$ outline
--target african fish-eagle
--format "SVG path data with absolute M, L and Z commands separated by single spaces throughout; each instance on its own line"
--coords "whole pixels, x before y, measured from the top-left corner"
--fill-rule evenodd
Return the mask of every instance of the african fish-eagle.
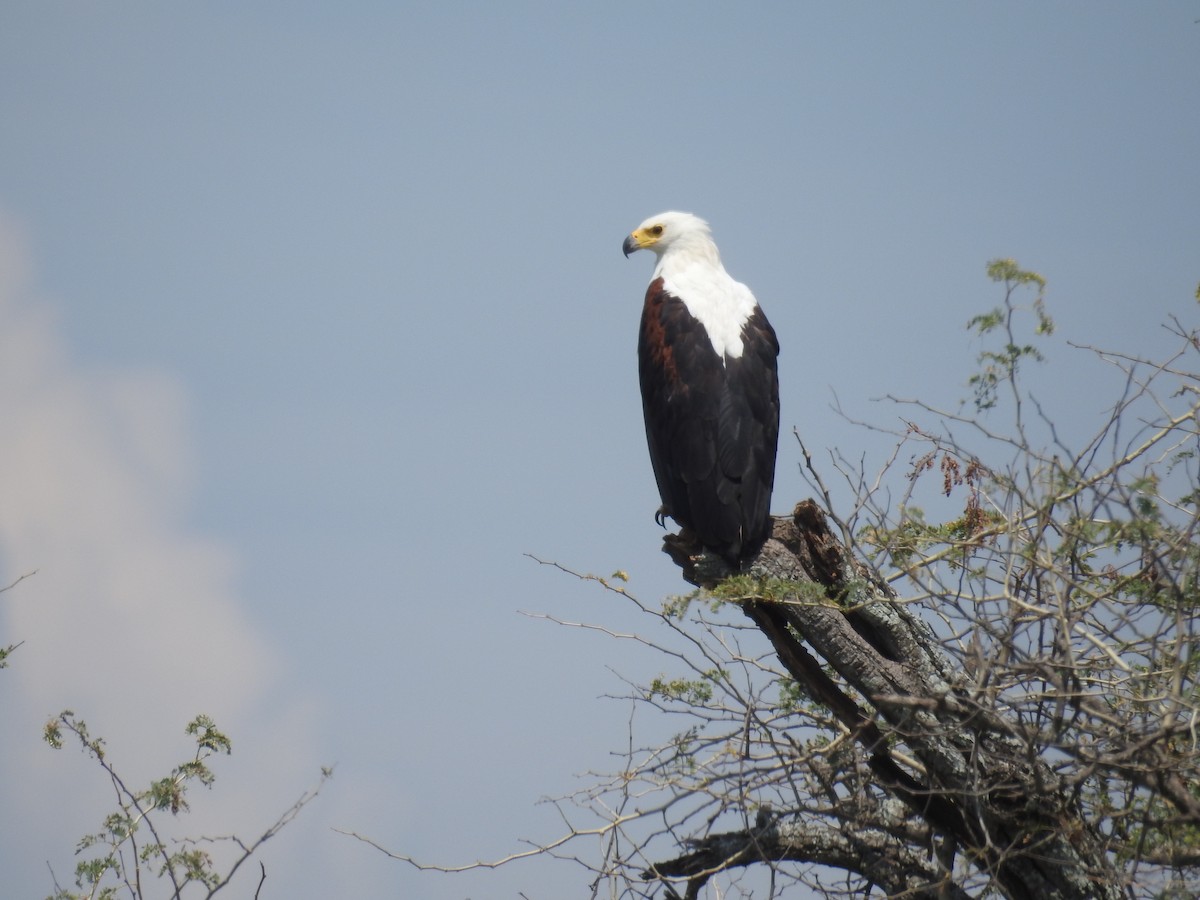
M 687 212 L 666 212 L 646 220 L 623 241 L 624 255 L 646 248 L 657 254 L 657 263 L 645 296 L 638 346 L 640 384 L 649 452 L 662 503 L 656 519 L 669 515 L 682 527 L 683 535 L 724 558 L 736 572 L 758 553 L 771 531 L 770 502 L 773 485 L 779 425 L 777 358 L 779 346 L 773 329 L 749 289 L 725 272 L 707 222 Z

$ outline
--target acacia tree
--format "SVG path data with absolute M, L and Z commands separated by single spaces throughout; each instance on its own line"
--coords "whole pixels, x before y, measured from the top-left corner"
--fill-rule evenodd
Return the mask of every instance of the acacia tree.
M 654 608 L 629 595 L 621 576 L 589 579 L 637 604 L 655 622 L 641 635 L 617 635 L 658 649 L 671 671 L 632 691 L 637 703 L 682 716 L 686 724 L 666 743 L 639 745 L 633 734 L 616 770 L 558 802 L 569 833 L 527 852 L 569 856 L 592 870 L 592 896 L 685 898 L 806 894 L 935 898 L 1188 898 L 1200 895 L 1200 651 L 1194 619 L 1200 599 L 1197 504 L 1200 499 L 1200 380 L 1194 370 L 1200 338 L 1174 319 L 1168 326 L 1179 349 L 1159 362 L 1081 347 L 1088 360 L 1115 367 L 1124 384 L 1099 429 L 1079 446 L 1068 444 L 1021 378 L 1024 367 L 1041 356 L 1036 341 L 1054 328 L 1042 305 L 1042 278 L 1002 259 L 987 270 L 1004 291 L 1002 306 L 969 324 L 989 345 L 972 380 L 973 400 L 957 412 L 893 398 L 907 419 L 891 463 L 876 478 L 835 458 L 857 499 L 840 517 L 807 450 L 804 460 L 820 501 L 805 501 L 782 520 L 749 573 L 732 576 L 718 558 L 685 556 L 669 539 L 664 545 L 697 591 Z M 914 505 L 917 491 L 932 478 L 954 512 L 935 517 Z M 907 453 L 906 489 L 894 503 L 887 489 Z M 599 856 L 568 849 L 583 838 L 600 839 Z
M 75 845 L 74 890 L 62 886 L 48 861 L 54 892 L 47 900 L 147 900 L 160 895 L 175 900 L 193 896 L 210 898 L 229 886 L 241 868 L 259 854 L 263 846 L 299 815 L 318 795 L 326 780 L 332 776 L 333 767 L 322 767 L 318 785 L 309 790 L 254 839 L 244 840 L 236 835 L 178 837 L 170 821 L 189 811 L 188 790 L 197 785 L 211 788 L 216 776 L 209 764 L 213 757 L 232 753 L 232 742 L 206 714 L 197 715 L 184 729 L 196 747 L 190 757 L 144 789 L 132 787 L 110 759 L 104 738 L 93 735 L 85 722 L 69 709 L 46 722 L 42 738 L 52 749 L 61 750 L 71 735 L 103 772 L 113 788 L 117 808 L 105 816 L 98 830 L 83 836 Z M 0 647 L 0 670 L 8 666 L 8 656 L 24 642 Z M 267 877 L 266 865 L 259 861 L 258 881 L 253 896 L 257 900 Z M 0 595 L 36 573 L 31 571 L 0 590 Z
M 54 876 L 54 893 L 46 900 L 144 900 L 159 896 L 180 900 L 185 897 L 210 898 L 230 885 L 238 871 L 315 799 L 333 769 L 322 768 L 319 785 L 305 793 L 257 837 L 248 841 L 233 835 L 218 837 L 174 837 L 167 822 L 189 811 L 188 789 L 198 784 L 210 788 L 216 778 L 209 764 L 212 757 L 231 754 L 232 742 L 207 715 L 197 715 L 184 729 L 196 746 L 190 757 L 142 790 L 131 787 L 109 758 L 104 739 L 92 734 L 85 722 L 68 709 L 46 723 L 43 738 L 53 749 L 62 749 L 67 735 L 73 735 L 84 752 L 94 760 L 112 784 L 117 808 L 105 817 L 99 830 L 83 836 L 76 845 L 75 890 L 62 887 Z M 268 875 L 265 865 L 260 862 L 257 885 L 252 896 L 257 900 Z

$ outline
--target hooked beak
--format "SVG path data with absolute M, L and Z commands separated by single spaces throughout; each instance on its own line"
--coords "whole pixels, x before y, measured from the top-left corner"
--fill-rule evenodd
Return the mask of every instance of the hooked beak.
M 628 235 L 623 242 L 622 249 L 625 257 L 630 256 L 634 252 L 642 248 L 635 238 L 633 234 Z

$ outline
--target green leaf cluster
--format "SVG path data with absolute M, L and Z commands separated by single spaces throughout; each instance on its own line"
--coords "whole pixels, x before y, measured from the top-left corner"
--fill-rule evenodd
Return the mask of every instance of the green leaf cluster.
M 150 867 L 156 876 L 170 882 L 175 897 L 179 897 L 184 887 L 193 883 L 210 890 L 222 882 L 211 855 L 186 842 L 172 848 L 161 836 L 153 814 L 163 812 L 176 816 L 188 810 L 187 791 L 193 782 L 210 787 L 216 777 L 206 763 L 214 755 L 231 753 L 231 742 L 207 715 L 196 716 L 184 730 L 196 743 L 193 756 L 173 768 L 169 775 L 153 781 L 147 788 L 137 791 L 129 789 L 107 759 L 104 739 L 92 736 L 85 721 L 67 709 L 46 724 L 42 737 L 54 750 L 63 748 L 66 735 L 74 735 L 85 752 L 98 762 L 117 787 L 118 809 L 106 816 L 98 830 L 83 837 L 77 845 L 76 855 L 86 855 L 75 866 L 75 892 L 59 887 L 49 900 L 81 900 L 85 898 L 114 898 L 124 893 L 140 898 L 143 871 Z
M 681 702 L 689 706 L 702 706 L 712 701 L 714 684 L 726 677 L 726 673 L 719 669 L 715 669 L 703 673 L 700 679 L 669 679 L 665 676 L 660 676 L 653 679 L 648 690 L 650 697 L 658 696 L 671 701 Z
M 1003 305 L 983 314 L 972 317 L 966 327 L 982 337 L 996 331 L 1004 333 L 1004 344 L 998 349 L 982 350 L 978 358 L 980 369 L 970 377 L 968 383 L 973 388 L 975 408 L 979 411 L 992 409 L 998 401 L 998 392 L 1001 386 L 1015 381 L 1021 363 L 1027 360 L 1042 362 L 1044 358 L 1040 350 L 1031 342 L 1017 342 L 1012 320 L 1017 309 L 1013 298 L 1020 288 L 1031 288 L 1037 291 L 1031 308 L 1036 318 L 1035 335 L 1042 337 L 1054 334 L 1054 322 L 1046 312 L 1044 303 L 1045 279 L 1035 272 L 1022 270 L 1013 259 L 997 259 L 988 264 L 987 271 L 990 278 L 1005 285 L 1005 296 Z

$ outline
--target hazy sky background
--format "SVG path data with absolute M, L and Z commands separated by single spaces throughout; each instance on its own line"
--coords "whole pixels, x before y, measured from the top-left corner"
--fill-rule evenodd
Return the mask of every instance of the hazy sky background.
M 191 831 L 261 831 L 332 763 L 337 773 L 315 805 L 266 848 L 264 898 L 341 896 L 552 900 L 588 894 L 584 870 L 543 860 L 476 876 L 421 875 L 330 829 L 351 829 L 435 863 L 497 857 L 561 833 L 557 813 L 536 801 L 586 784 L 576 773 L 613 767 L 630 712 L 619 675 L 645 683 L 667 664 L 628 645 L 519 614 L 528 610 L 623 629 L 646 626 L 615 598 L 533 562 L 526 553 L 598 574 L 624 568 L 647 603 L 684 587 L 660 548 L 635 375 L 636 327 L 652 257 L 621 258 L 621 239 L 647 215 L 677 207 L 710 219 L 729 271 L 752 287 L 781 337 L 783 428 L 774 510 L 784 512 L 805 495 L 792 427 L 823 460 L 832 447 L 877 467 L 891 444 L 850 425 L 830 408 L 892 424 L 897 411 L 872 400 L 890 393 L 956 405 L 979 347 L 962 325 L 1001 299 L 984 263 L 1004 255 L 1044 274 L 1058 330 L 1039 378 L 1068 435 L 1094 427 L 1107 404 L 1104 375 L 1067 340 L 1150 354 L 1168 344 L 1160 324 L 1172 313 L 1194 323 L 1200 248 L 1200 3 L 669 4 L 73 3 L 37 1 L 0 7 L 0 583 L 38 572 L 0 598 L 0 642 L 24 642 L 0 677 L 0 865 L 7 897 L 42 897 L 72 878 L 74 841 L 111 809 L 111 788 L 74 747 L 56 754 L 39 742 L 46 717 L 71 707 L 108 739 L 112 761 L 142 783 L 185 756 L 184 723 L 206 711 L 234 738 L 234 756 L 217 761 L 215 791 L 196 793 Z M 639 718 L 649 736 L 678 725 Z M 253 895 L 253 872 L 231 894 Z

